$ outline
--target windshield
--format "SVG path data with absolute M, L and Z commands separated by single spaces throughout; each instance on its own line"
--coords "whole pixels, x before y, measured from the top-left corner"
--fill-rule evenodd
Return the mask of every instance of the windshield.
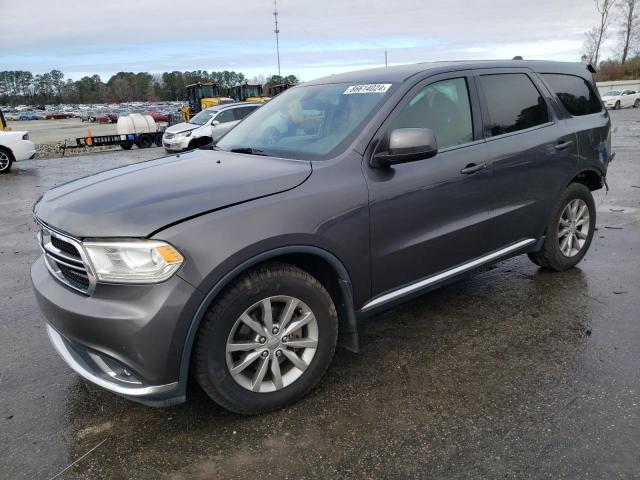
M 621 94 L 621 92 L 620 91 L 612 90 L 607 92 L 602 96 L 620 96 Z
M 392 84 L 358 85 L 342 83 L 336 84 L 301 86 L 288 90 L 272 100 L 249 116 L 220 140 L 216 146 L 220 149 L 229 151 L 237 149 L 259 151 L 267 155 L 308 160 L 325 158 L 337 154 L 339 149 L 358 132 L 358 128 L 372 113 L 385 96 Z
M 189 123 L 197 125 L 203 125 L 209 121 L 214 117 L 216 113 L 215 111 L 204 110 L 199 113 L 189 120 Z

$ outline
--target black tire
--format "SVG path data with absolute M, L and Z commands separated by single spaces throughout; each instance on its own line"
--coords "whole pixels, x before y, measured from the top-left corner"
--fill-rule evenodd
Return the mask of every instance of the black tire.
M 618 101 L 615 103 L 614 110 L 618 110 L 621 109 L 621 105 L 620 101 Z
M 633 105 L 633 108 L 637 108 L 640 107 L 640 99 L 636 99 Z
M 121 143 L 120 145 L 123 150 L 129 150 L 133 147 L 134 143 L 132 142 L 128 142 L 124 143 Z
M 15 158 L 10 150 L 6 149 L 7 148 L 0 147 L 0 174 L 4 174 L 10 171 L 12 165 L 15 160 Z
M 162 146 L 162 142 L 163 134 L 161 133 L 157 133 L 154 138 L 154 141 L 155 145 L 159 147 Z
M 150 135 L 144 134 L 140 136 L 138 140 L 137 145 L 139 148 L 148 148 L 152 146 L 153 144 L 153 139 Z
M 545 230 L 545 238 L 543 246 L 540 251 L 527 254 L 529 258 L 537 265 L 543 268 L 558 271 L 564 271 L 570 269 L 580 262 L 588 250 L 594 234 L 596 218 L 596 209 L 593 197 L 588 187 L 579 183 L 571 183 L 562 193 L 554 206 Z M 589 216 L 589 226 L 584 243 L 574 256 L 567 256 L 561 252 L 559 237 L 559 224 L 562 213 L 569 203 L 577 199 L 583 200 L 587 207 Z
M 253 415 L 281 408 L 302 398 L 316 386 L 326 371 L 334 355 L 338 330 L 338 322 L 335 307 L 328 293 L 319 281 L 304 271 L 287 264 L 268 264 L 245 273 L 222 292 L 219 298 L 209 309 L 199 329 L 196 339 L 192 370 L 197 381 L 210 398 L 225 408 L 236 413 Z M 240 385 L 232 376 L 227 364 L 226 349 L 227 341 L 237 320 L 248 308 L 264 299 L 278 295 L 287 295 L 301 300 L 311 309 L 317 323 L 318 340 L 315 354 L 302 374 L 293 382 L 281 389 L 269 392 L 254 392 Z M 280 317 L 274 314 L 274 323 Z

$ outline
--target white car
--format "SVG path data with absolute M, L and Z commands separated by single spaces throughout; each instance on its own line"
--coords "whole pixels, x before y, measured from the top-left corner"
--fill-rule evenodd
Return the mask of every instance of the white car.
M 180 123 L 167 128 L 163 135 L 163 147 L 169 152 L 178 152 L 198 148 L 218 140 L 244 118 L 263 104 L 255 103 L 240 102 L 231 104 L 220 105 L 208 108 L 200 112 L 187 122 Z
M 640 95 L 632 90 L 611 90 L 602 94 L 602 99 L 606 107 L 607 108 L 618 109 L 628 107 L 638 108 L 640 105 Z
M 5 173 L 9 171 L 14 161 L 26 160 L 34 157 L 36 152 L 34 143 L 30 141 L 28 132 L 24 131 L 0 131 L 0 174 Z

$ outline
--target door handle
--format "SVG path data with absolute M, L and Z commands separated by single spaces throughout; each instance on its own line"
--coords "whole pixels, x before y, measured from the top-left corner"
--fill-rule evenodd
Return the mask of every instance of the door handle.
M 462 174 L 472 174 L 479 171 L 487 168 L 487 167 L 486 163 L 477 164 L 473 163 L 469 164 L 459 172 Z
M 574 143 L 572 142 L 574 141 L 564 141 L 566 142 L 561 142 L 555 145 L 554 148 L 557 150 L 561 150 L 565 149 Z

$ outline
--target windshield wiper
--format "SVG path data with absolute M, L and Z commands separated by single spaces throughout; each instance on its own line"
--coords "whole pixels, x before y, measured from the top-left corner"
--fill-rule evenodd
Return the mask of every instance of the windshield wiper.
M 264 156 L 268 156 L 269 154 L 259 149 L 257 149 L 250 147 L 236 147 L 238 148 L 233 148 L 229 150 L 230 152 L 235 153 L 242 153 L 247 154 Z

